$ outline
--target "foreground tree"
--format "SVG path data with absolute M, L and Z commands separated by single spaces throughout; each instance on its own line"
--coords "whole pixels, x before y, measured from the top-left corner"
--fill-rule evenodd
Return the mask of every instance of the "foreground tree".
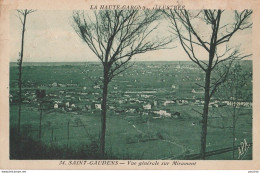
M 18 89 L 19 87 L 18 100 L 19 105 L 18 114 L 18 135 L 20 135 L 20 131 L 21 115 L 22 96 L 22 67 L 24 51 L 24 40 L 26 27 L 26 23 L 27 15 L 28 15 L 36 10 L 30 10 L 24 9 L 26 10 L 17 10 L 18 17 L 22 25 L 22 30 L 21 47 L 21 51 L 19 52 L 18 67 L 19 68 L 18 75 Z
M 226 107 L 226 109 L 222 109 L 223 111 L 218 110 L 217 108 L 216 113 L 220 115 L 222 114 L 226 115 L 230 115 L 232 118 L 231 126 L 232 130 L 232 148 L 233 146 L 232 158 L 235 159 L 236 143 L 236 127 L 237 121 L 240 115 L 241 111 L 245 107 L 250 107 L 250 103 L 252 103 L 252 72 L 249 70 L 245 69 L 244 70 L 242 65 L 239 64 L 242 62 L 236 62 L 232 67 L 227 77 L 227 79 L 218 89 L 216 93 L 217 96 L 229 101 L 229 106 Z M 219 74 L 222 74 L 222 68 L 219 69 Z
M 173 34 L 178 36 L 180 42 L 184 50 L 192 62 L 198 65 L 205 73 L 205 81 L 204 85 L 200 85 L 204 90 L 204 105 L 202 115 L 201 147 L 200 151 L 201 159 L 205 159 L 206 146 L 207 126 L 210 99 L 214 94 L 216 90 L 226 79 L 232 63 L 235 59 L 241 59 L 249 55 L 242 55 L 238 49 L 230 48 L 228 44 L 230 40 L 239 30 L 243 30 L 251 27 L 252 24 L 249 21 L 252 11 L 250 10 L 228 12 L 221 10 L 203 10 L 199 11 L 177 10 L 164 11 L 164 12 L 170 21 Z M 211 75 L 216 67 L 224 62 L 229 64 L 226 69 L 221 75 L 219 79 L 212 80 Z M 229 18 L 233 15 L 232 21 L 228 22 L 224 20 Z M 202 58 L 204 56 L 208 57 L 206 60 Z
M 113 78 L 124 71 L 131 66 L 128 62 L 137 54 L 144 53 L 148 51 L 157 50 L 162 48 L 172 41 L 164 38 L 159 39 L 154 37 L 150 38 L 153 31 L 157 29 L 158 25 L 156 22 L 160 17 L 158 11 L 149 11 L 127 10 L 103 11 L 101 10 L 90 13 L 76 11 L 73 15 L 73 19 L 75 24 L 75 31 L 79 36 L 88 46 L 101 62 L 103 66 L 103 88 L 101 109 L 101 125 L 100 148 L 101 153 L 104 157 L 105 151 L 106 118 L 107 106 L 108 85 Z

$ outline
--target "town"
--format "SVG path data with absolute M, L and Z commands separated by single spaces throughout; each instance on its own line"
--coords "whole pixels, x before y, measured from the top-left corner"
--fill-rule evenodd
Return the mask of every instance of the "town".
M 195 84 L 203 81 L 203 78 L 197 73 L 192 72 L 198 70 L 195 66 L 186 62 L 179 63 L 178 62 L 165 64 L 161 63 L 137 63 L 132 70 L 127 71 L 119 76 L 111 84 L 108 102 L 108 110 L 113 114 L 118 115 L 135 116 L 133 115 L 149 116 L 154 119 L 161 118 L 180 118 L 185 115 L 181 110 L 185 107 L 202 107 L 204 102 L 203 97 L 204 90 Z M 101 94 L 102 90 L 101 79 L 98 75 L 86 77 L 83 75 L 92 75 L 83 73 L 82 80 L 75 81 L 71 80 L 65 83 L 61 75 L 56 81 L 51 80 L 44 82 L 28 80 L 25 84 L 26 88 L 23 97 L 23 103 L 28 105 L 37 107 L 38 103 L 36 94 L 36 90 L 42 89 L 46 91 L 44 107 L 50 111 L 56 111 L 71 112 L 81 114 L 85 112 L 91 114 L 97 111 L 101 110 Z M 211 100 L 209 107 L 220 107 L 231 106 L 230 98 L 215 98 Z M 252 101 L 242 101 L 239 103 L 243 108 L 252 109 Z M 17 88 L 11 88 L 10 97 L 10 102 L 14 103 L 18 100 L 14 96 Z M 89 64 L 89 67 L 80 67 L 90 70 L 98 67 L 98 64 Z M 25 66 L 31 70 L 39 68 L 35 66 Z M 15 80 L 11 80 L 11 86 L 15 86 Z M 96 83 L 87 79 L 92 77 Z M 49 67 L 50 72 L 54 67 Z M 78 73 L 73 67 L 74 73 Z M 69 70 L 64 73 L 71 73 Z M 53 73 L 58 73 L 54 71 Z M 86 81 L 84 81 L 84 76 Z

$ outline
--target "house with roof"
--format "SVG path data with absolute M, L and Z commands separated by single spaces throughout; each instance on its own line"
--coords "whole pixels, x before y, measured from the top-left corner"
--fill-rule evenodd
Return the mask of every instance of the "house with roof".
M 206 91 L 202 90 L 198 90 L 192 89 L 192 93 L 202 94 Z
M 170 118 L 171 117 L 171 113 L 169 113 L 165 110 L 160 110 L 156 111 L 153 111 L 153 113 L 159 115 L 159 118 Z M 157 118 L 158 118 L 158 117 L 157 116 Z
M 143 105 L 143 109 L 148 110 L 152 109 L 151 108 L 151 104 L 145 104 L 147 105 Z

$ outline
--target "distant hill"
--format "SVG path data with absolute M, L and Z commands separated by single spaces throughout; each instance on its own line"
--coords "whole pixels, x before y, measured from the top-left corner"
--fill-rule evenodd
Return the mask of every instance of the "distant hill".
M 67 66 L 65 65 L 74 66 L 78 66 L 88 64 L 98 64 L 101 62 L 23 62 L 23 66 Z M 196 66 L 193 62 L 189 61 L 132 61 L 139 64 L 175 64 L 184 65 L 188 64 L 190 65 L 192 64 Z M 250 65 L 252 64 L 252 60 L 241 60 L 243 61 L 239 61 L 244 64 Z M 17 62 L 10 62 L 10 67 L 14 67 L 17 66 Z

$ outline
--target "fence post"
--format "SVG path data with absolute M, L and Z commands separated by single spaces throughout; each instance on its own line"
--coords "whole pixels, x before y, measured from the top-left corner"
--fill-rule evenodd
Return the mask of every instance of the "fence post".
M 41 140 L 41 127 L 42 113 L 42 109 L 43 99 L 46 95 L 46 91 L 44 90 L 36 89 L 36 96 L 38 101 L 40 105 L 40 118 L 39 133 L 39 140 Z
M 70 123 L 68 119 L 67 132 L 67 149 L 68 151 L 69 143 L 69 129 L 70 131 L 69 126 Z
M 41 128 L 42 114 L 42 103 L 40 103 L 40 118 L 39 131 L 39 140 L 41 140 Z
M 52 137 L 52 143 L 53 141 L 53 126 L 52 129 L 52 133 L 51 131 L 52 135 L 51 134 Z

